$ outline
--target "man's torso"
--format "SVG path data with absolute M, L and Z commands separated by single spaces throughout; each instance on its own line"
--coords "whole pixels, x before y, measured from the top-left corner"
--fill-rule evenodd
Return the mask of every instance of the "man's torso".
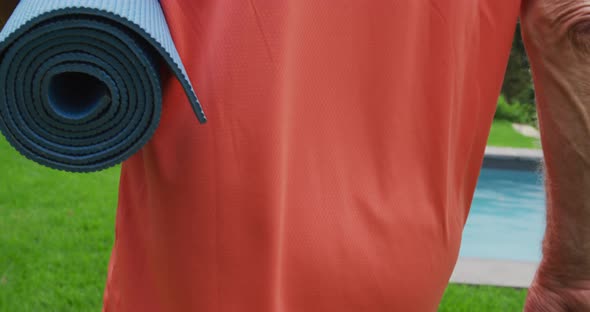
M 285 311 L 435 311 L 457 258 L 461 234 L 474 189 L 509 50 L 520 1 L 472 0 L 391 0 L 326 2 L 310 0 L 274 1 L 161 0 L 172 35 L 210 120 L 206 125 L 198 125 L 176 79 L 165 79 L 164 109 L 160 126 L 150 144 L 123 165 L 115 242 L 105 294 L 105 311 Z

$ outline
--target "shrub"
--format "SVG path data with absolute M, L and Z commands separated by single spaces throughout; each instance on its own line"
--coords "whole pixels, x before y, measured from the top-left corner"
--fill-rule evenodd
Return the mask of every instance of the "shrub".
M 536 122 L 537 118 L 535 106 L 531 104 L 523 104 L 517 101 L 510 103 L 507 101 L 503 95 L 501 95 L 498 100 L 496 112 L 494 118 L 496 119 L 505 120 L 516 123 L 527 124 L 531 125 L 536 126 Z

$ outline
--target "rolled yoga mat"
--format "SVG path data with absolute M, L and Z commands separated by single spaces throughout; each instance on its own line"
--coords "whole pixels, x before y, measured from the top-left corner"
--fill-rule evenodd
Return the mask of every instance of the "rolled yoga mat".
M 157 0 L 21 0 L 0 34 L 0 130 L 15 149 L 28 158 L 51 168 L 76 172 L 96 171 L 118 164 L 135 153 L 150 139 L 158 125 L 162 106 L 162 96 L 160 76 L 160 64 L 166 64 L 179 80 L 199 121 L 203 123 L 206 118 L 172 40 L 164 15 Z

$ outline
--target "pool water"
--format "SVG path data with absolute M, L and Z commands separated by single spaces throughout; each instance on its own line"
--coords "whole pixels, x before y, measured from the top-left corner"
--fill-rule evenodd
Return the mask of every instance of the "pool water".
M 460 254 L 461 257 L 505 260 L 528 261 L 541 261 L 541 246 L 545 225 L 545 200 L 543 183 L 539 172 L 484 168 L 480 174 L 469 217 L 464 231 Z

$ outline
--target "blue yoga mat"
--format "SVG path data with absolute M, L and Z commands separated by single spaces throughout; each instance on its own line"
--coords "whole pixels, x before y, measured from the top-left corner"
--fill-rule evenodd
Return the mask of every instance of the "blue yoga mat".
M 162 92 L 159 74 L 161 64 L 166 64 L 179 80 L 199 121 L 203 123 L 206 118 L 172 40 L 164 15 L 157 0 L 21 0 L 0 34 L 0 130 L 15 149 L 28 158 L 51 168 L 76 172 L 96 171 L 118 164 L 135 153 L 150 139 L 158 125 L 162 106 Z

